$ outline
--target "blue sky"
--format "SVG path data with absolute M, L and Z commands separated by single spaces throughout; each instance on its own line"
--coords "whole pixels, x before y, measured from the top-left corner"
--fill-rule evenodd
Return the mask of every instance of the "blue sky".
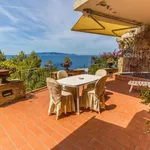
M 116 38 L 107 36 L 97 35 L 82 33 L 71 31 L 72 26 L 75 24 L 81 15 L 81 13 L 73 11 L 73 4 L 76 0 L 0 0 L 0 48 L 7 54 L 16 54 L 23 49 L 26 53 L 30 53 L 33 50 L 37 52 L 59 52 L 81 54 L 98 54 L 103 51 L 112 51 L 117 48 Z

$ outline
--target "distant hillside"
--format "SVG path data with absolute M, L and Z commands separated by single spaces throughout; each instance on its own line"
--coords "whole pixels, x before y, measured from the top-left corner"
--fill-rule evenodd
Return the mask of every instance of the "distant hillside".
M 54 52 L 40 52 L 35 54 L 42 55 L 77 55 L 75 54 L 64 53 Z

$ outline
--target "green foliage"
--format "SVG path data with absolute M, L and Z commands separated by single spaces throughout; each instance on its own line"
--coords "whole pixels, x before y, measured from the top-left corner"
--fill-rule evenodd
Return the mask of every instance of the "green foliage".
M 94 56 L 90 59 L 92 59 L 92 64 L 98 65 L 100 67 L 107 67 L 107 62 L 106 64 L 107 60 L 105 57 L 98 57 Z
M 23 72 L 22 70 L 22 72 L 14 74 L 13 75 L 13 76 L 16 75 L 15 79 L 16 77 L 17 79 L 18 74 L 19 74 L 19 78 L 20 78 L 24 81 L 26 89 L 26 91 L 30 91 L 46 86 L 46 78 L 49 77 L 50 77 L 50 70 L 45 68 L 38 68 L 40 69 L 26 70 Z
M 110 63 L 114 63 L 115 61 L 113 57 L 111 57 L 107 59 L 107 64 Z
M 100 70 L 100 66 L 95 64 L 93 64 L 93 66 L 92 64 L 90 68 L 88 68 L 88 72 L 89 74 L 93 74 L 94 75 L 99 68 Z
M 92 56 L 91 60 L 92 64 L 90 68 L 89 66 L 89 74 L 95 74 L 95 73 L 98 69 L 105 68 L 109 67 L 108 63 L 113 63 L 116 68 L 117 66 L 117 64 L 119 52 L 118 53 L 115 49 L 113 52 L 106 52 L 102 54 L 99 56 Z
M 48 60 L 45 65 L 48 65 L 46 66 L 51 65 L 52 65 L 52 61 L 50 60 Z
M 0 62 L 0 68 L 13 68 L 17 66 L 13 63 L 13 61 L 12 60 L 8 60 Z
M 25 61 L 27 58 L 27 56 L 22 50 L 16 58 L 17 58 L 17 61 Z
M 150 133 L 150 120 L 148 119 L 147 118 L 146 125 L 148 126 L 148 130 L 144 133 L 146 134 Z
M 140 94 L 140 98 L 142 99 L 142 103 L 148 105 L 150 102 L 150 88 L 148 87 L 141 87 Z
M 38 57 L 34 51 L 32 52 L 31 53 L 27 59 L 26 62 L 27 65 L 31 67 L 29 68 L 39 68 L 41 65 L 42 60 L 39 58 Z
M 5 57 L 4 51 L 3 53 L 0 49 L 0 62 L 7 60 L 6 59 L 6 55 Z
M 92 64 L 88 69 L 88 73 L 91 74 L 95 74 L 96 71 L 101 68 L 106 68 L 107 66 L 107 59 L 104 57 L 97 57 L 93 56 L 92 59 Z
M 50 68 L 41 68 L 41 59 L 39 58 L 38 57 L 35 52 L 32 52 L 28 57 L 22 50 L 17 56 L 13 56 L 11 59 L 3 61 L 0 61 L 0 68 L 16 68 L 17 71 L 11 75 L 9 79 L 19 79 L 23 81 L 25 85 L 26 91 L 31 91 L 41 87 L 46 86 L 46 78 L 49 77 L 50 77 L 52 71 L 56 71 L 57 69 L 57 67 L 53 66 L 49 69 Z
M 53 66 L 52 61 L 50 60 L 48 60 L 45 65 L 47 67 L 52 68 Z
M 142 99 L 142 103 L 146 105 L 149 105 L 150 103 L 150 88 L 148 87 L 141 87 L 140 94 L 140 98 Z M 150 127 L 150 120 L 146 118 L 144 119 L 148 120 L 146 122 L 147 126 Z M 146 134 L 150 133 L 150 128 L 147 128 L 149 129 L 144 133 Z M 149 112 L 150 114 L 150 109 Z
M 71 61 L 69 57 L 65 57 L 64 60 L 65 63 L 71 63 Z

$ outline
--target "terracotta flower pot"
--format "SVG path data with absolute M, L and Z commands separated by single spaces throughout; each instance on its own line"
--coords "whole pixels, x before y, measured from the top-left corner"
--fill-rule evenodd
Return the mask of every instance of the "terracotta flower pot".
M 6 83 L 9 82 L 5 79 L 8 78 L 10 76 L 9 71 L 9 70 L 4 69 L 0 69 L 0 78 L 2 79 L 1 83 Z
M 2 79 L 1 83 L 8 83 L 7 79 L 10 75 L 11 74 L 15 72 L 17 70 L 14 68 L 12 69 L 0 69 L 0 78 Z
M 67 70 L 69 70 L 69 68 L 72 64 L 72 62 L 67 63 L 69 62 L 64 62 L 66 63 L 61 63 L 61 66 L 65 68 Z
M 114 63 L 108 63 L 108 67 L 111 68 L 112 68 L 112 67 Z

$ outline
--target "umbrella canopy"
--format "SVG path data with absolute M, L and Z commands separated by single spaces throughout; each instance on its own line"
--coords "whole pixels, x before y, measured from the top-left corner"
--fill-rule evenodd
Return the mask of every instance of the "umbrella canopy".
M 134 24 L 129 23 L 124 21 L 125 22 L 109 18 L 96 15 L 92 15 L 86 16 L 82 15 L 80 19 L 78 21 L 73 27 L 72 30 L 75 31 L 91 33 L 95 34 L 99 34 L 113 36 L 117 36 L 119 37 L 128 32 L 133 28 L 136 28 L 136 25 Z

